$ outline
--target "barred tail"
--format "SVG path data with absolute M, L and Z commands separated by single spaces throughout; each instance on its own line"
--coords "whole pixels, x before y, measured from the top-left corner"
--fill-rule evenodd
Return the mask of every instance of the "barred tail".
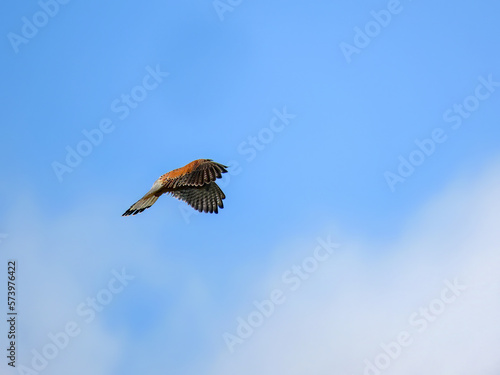
M 150 195 L 146 194 L 145 196 L 131 206 L 122 216 L 136 215 L 136 214 L 140 213 L 146 209 L 150 207 L 156 202 L 159 197 L 155 195 Z

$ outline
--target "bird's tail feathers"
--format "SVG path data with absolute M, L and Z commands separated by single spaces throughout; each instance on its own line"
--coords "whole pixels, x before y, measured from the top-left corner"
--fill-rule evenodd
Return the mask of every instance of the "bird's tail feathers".
M 145 196 L 131 206 L 122 216 L 136 215 L 136 214 L 140 213 L 146 209 L 150 207 L 156 202 L 159 197 L 155 195 L 146 194 Z

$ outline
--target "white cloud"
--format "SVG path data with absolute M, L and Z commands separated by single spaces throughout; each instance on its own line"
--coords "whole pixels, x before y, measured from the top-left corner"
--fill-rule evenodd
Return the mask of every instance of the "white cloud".
M 500 232 L 497 227 L 500 222 L 500 163 L 495 163 L 484 171 L 465 176 L 437 196 L 408 222 L 406 231 L 394 243 L 382 245 L 366 243 L 362 245 L 341 238 L 342 247 L 294 292 L 287 291 L 287 300 L 242 344 L 231 355 L 225 347 L 214 361 L 211 373 L 215 375 L 274 373 L 291 375 L 296 374 L 405 374 L 452 375 L 469 374 L 498 374 L 500 370 L 500 326 L 498 322 L 500 310 Z M 407 332 L 411 343 L 391 358 L 387 368 L 367 370 L 367 361 L 373 363 L 384 351 L 380 344 L 390 345 L 403 332 Z M 259 295 L 262 299 L 279 284 L 278 279 L 285 269 L 297 262 L 295 258 L 282 258 L 270 273 L 275 276 L 264 282 Z M 451 300 L 449 291 L 442 295 L 444 289 L 455 280 L 468 287 Z M 226 329 L 235 332 L 236 320 L 227 323 Z M 379 364 L 385 368 L 384 358 L 379 357 Z M 302 247 L 304 258 L 310 250 Z M 422 313 L 421 307 L 429 309 L 429 313 Z M 290 249 L 290 253 L 295 254 L 297 249 Z
M 412 340 L 381 374 L 499 374 L 498 351 L 500 332 L 496 317 L 500 316 L 499 235 L 497 228 L 499 216 L 500 162 L 474 178 L 462 179 L 437 196 L 407 223 L 407 230 L 392 243 L 384 244 L 342 239 L 337 228 L 332 231 L 332 240 L 341 244 L 295 292 L 281 280 L 283 273 L 313 254 L 317 241 L 298 236 L 300 242 L 293 244 L 288 238 L 278 247 L 268 277 L 257 281 L 249 288 L 248 305 L 268 297 L 273 289 L 282 288 L 286 299 L 251 337 L 230 354 L 223 344 L 222 335 L 225 331 L 234 332 L 237 316 L 245 317 L 251 310 L 239 310 L 232 321 L 221 322 L 220 306 L 215 306 L 206 277 L 184 260 L 170 261 L 154 243 L 145 243 L 144 224 L 108 219 L 115 216 L 110 205 L 96 202 L 55 221 L 36 211 L 37 205 L 24 198 L 11 216 L 10 227 L 2 229 L 10 235 L 2 243 L 1 262 L 11 257 L 19 259 L 19 309 L 21 313 L 18 364 L 30 365 L 32 349 L 41 350 L 49 341 L 48 334 L 60 331 L 68 321 L 76 320 L 83 331 L 40 373 L 61 374 L 108 374 L 117 371 L 128 373 L 177 368 L 179 359 L 172 353 L 198 362 L 184 368 L 184 373 L 195 373 L 219 343 L 222 349 L 209 365 L 214 375 L 269 373 L 304 374 L 363 374 L 366 360 L 373 362 L 383 351 L 381 343 L 388 345 L 406 330 Z M 93 321 L 86 325 L 75 311 L 77 305 L 107 286 L 112 270 L 126 267 L 137 278 Z M 456 278 L 469 287 L 452 302 L 444 304 L 443 312 L 421 332 L 409 317 L 440 298 L 446 280 L 452 281 Z M 136 318 L 130 311 L 145 311 L 163 308 L 153 324 L 145 326 L 140 313 Z M 114 326 L 109 322 L 127 315 L 122 325 Z M 134 310 L 137 297 L 142 296 L 141 309 Z M 326 238 L 329 232 L 327 228 L 316 235 Z M 196 339 L 200 347 L 192 349 Z M 137 358 L 148 358 L 147 364 Z
M 128 331 L 135 324 L 133 315 L 128 313 L 127 308 L 133 308 L 137 295 L 156 288 L 166 290 L 173 287 L 171 282 L 172 276 L 164 276 L 173 268 L 182 273 L 183 265 L 162 259 L 160 250 L 142 236 L 135 236 L 138 229 L 123 220 L 118 224 L 110 221 L 110 217 L 122 218 L 115 213 L 105 212 L 114 209 L 101 202 L 94 202 L 91 206 L 81 207 L 57 219 L 37 211 L 39 206 L 26 193 L 10 215 L 9 227 L 4 229 L 10 236 L 1 244 L 0 263 L 6 267 L 7 259 L 17 259 L 17 307 L 18 311 L 16 344 L 17 350 L 16 369 L 7 368 L 7 374 L 109 374 L 128 360 L 128 348 L 133 342 Z M 136 278 L 120 291 L 112 294 L 112 300 L 106 305 L 98 304 L 102 311 L 95 311 L 95 317 L 87 322 L 89 315 L 78 314 L 77 307 L 89 298 L 96 298 L 102 290 L 109 288 L 109 282 L 114 276 L 112 269 L 119 273 L 124 269 Z M 77 324 L 78 333 L 75 337 L 61 338 L 60 334 L 71 321 Z M 62 346 L 53 356 L 54 341 L 48 335 L 59 335 Z M 122 324 L 111 327 L 109 322 L 121 318 Z M 36 359 L 33 350 L 43 355 L 45 359 Z M 0 292 L 6 301 L 5 287 Z M 6 369 L 5 358 L 0 367 Z M 115 282 L 112 287 L 118 288 L 120 284 Z M 26 366 L 20 373 L 20 366 Z M 137 243 L 141 240 L 139 250 Z

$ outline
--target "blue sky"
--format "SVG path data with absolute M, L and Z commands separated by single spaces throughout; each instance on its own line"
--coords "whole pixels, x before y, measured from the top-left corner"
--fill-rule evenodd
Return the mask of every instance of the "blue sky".
M 348 292 L 356 293 L 373 284 L 381 298 L 369 303 L 375 316 L 389 309 L 397 319 L 432 297 L 444 278 L 465 270 L 447 258 L 454 231 L 449 224 L 472 214 L 460 205 L 467 196 L 471 208 L 493 221 L 489 206 L 478 204 L 495 185 L 498 166 L 500 71 L 498 5 L 492 2 L 441 4 L 420 1 L 320 2 L 314 3 L 218 1 L 176 3 L 155 1 L 142 6 L 45 1 L 2 5 L 2 101 L 4 146 L 0 149 L 4 179 L 0 186 L 3 208 L 0 222 L 2 262 L 14 258 L 21 263 L 19 305 L 26 317 L 19 322 L 18 364 L 30 365 L 33 349 L 43 350 L 49 332 L 61 331 L 66 323 L 79 318 L 75 307 L 107 286 L 115 271 L 126 269 L 136 277 L 88 324 L 79 320 L 82 331 L 41 372 L 49 373 L 133 374 L 145 368 L 183 374 L 248 370 L 246 355 L 264 367 L 272 350 L 254 344 L 268 336 L 308 326 L 298 318 L 305 305 L 322 310 L 322 303 L 337 301 L 338 283 L 351 282 Z M 222 333 L 236 330 L 237 318 L 252 310 L 252 301 L 268 296 L 275 279 L 317 246 L 317 238 L 330 236 L 344 247 L 339 267 L 322 268 L 297 299 L 287 298 L 281 317 L 270 318 L 248 345 L 241 345 L 241 357 L 229 355 Z M 158 176 L 198 158 L 209 158 L 232 167 L 220 185 L 228 197 L 219 215 L 197 214 L 181 202 L 165 196 L 140 216 L 120 217 L 123 212 L 147 191 Z M 434 264 L 435 256 L 442 260 L 434 271 L 440 283 L 424 282 L 414 298 L 398 305 L 381 290 L 394 290 L 386 284 L 392 266 L 409 271 L 396 275 L 410 284 L 410 275 L 427 280 L 427 264 Z M 364 364 L 353 355 L 368 356 L 371 347 L 337 357 L 353 359 L 341 369 L 329 363 L 315 373 L 362 372 Z M 103 121 L 108 126 L 74 166 L 67 166 L 68 148 L 75 151 Z M 495 252 L 475 256 L 464 251 L 464 263 L 496 264 Z M 425 250 L 414 268 L 410 265 L 417 237 L 428 236 Z M 341 316 L 361 326 L 375 318 L 336 309 Z M 386 272 L 351 280 L 349 274 L 378 268 Z M 401 177 L 401 160 L 418 164 Z M 280 370 L 283 363 L 298 371 L 285 357 L 269 365 Z M 388 172 L 405 182 L 387 183 Z M 338 341 L 351 341 L 348 327 Z M 141 98 L 130 105 L 123 95 Z M 57 176 L 54 163 L 67 169 Z M 346 44 L 358 52 L 346 56 Z M 417 144 L 427 144 L 426 155 Z M 477 233 L 466 226 L 463 233 Z M 276 120 L 278 132 L 269 125 Z M 260 146 L 251 145 L 256 136 Z

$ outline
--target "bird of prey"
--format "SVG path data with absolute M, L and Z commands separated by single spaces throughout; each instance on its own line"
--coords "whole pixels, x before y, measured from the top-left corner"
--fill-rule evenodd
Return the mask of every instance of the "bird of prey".
M 156 180 L 151 189 L 138 201 L 131 206 L 122 216 L 135 215 L 152 206 L 162 194 L 169 193 L 174 197 L 185 202 L 199 212 L 212 213 L 218 213 L 218 207 L 223 208 L 223 200 L 226 196 L 215 182 L 215 180 L 222 177 L 222 173 L 226 173 L 228 167 L 215 162 L 210 159 L 198 159 L 180 168 L 171 171 L 163 175 Z

